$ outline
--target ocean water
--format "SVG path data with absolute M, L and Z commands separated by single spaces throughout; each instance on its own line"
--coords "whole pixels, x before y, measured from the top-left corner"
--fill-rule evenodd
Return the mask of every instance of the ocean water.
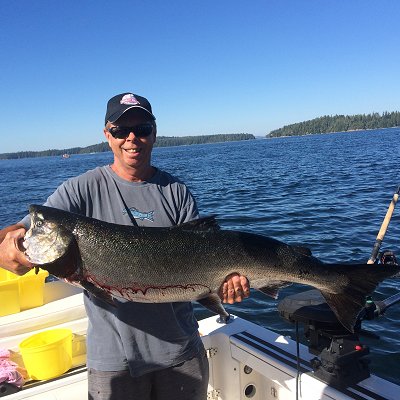
M 398 159 L 400 152 L 400 129 L 391 129 L 282 138 L 163 148 L 154 148 L 152 164 L 175 175 L 187 183 L 195 196 L 202 215 L 215 215 L 222 227 L 248 231 L 270 236 L 288 243 L 305 246 L 312 250 L 313 255 L 328 263 L 353 263 L 366 262 L 370 255 L 375 239 L 394 193 L 400 183 L 400 166 Z M 56 157 L 14 160 L 0 160 L 0 228 L 16 222 L 26 214 L 29 204 L 42 204 L 61 182 L 94 167 L 112 162 L 112 152 L 98 154 L 74 155 L 67 159 Z M 374 332 L 379 338 L 361 337 L 362 342 L 370 346 L 371 372 L 400 384 L 400 305 L 394 305 L 379 319 L 362 324 L 365 330 Z M 293 335 L 294 327 L 279 317 L 277 310 L 277 301 L 252 290 L 250 298 L 239 304 L 227 307 L 230 312 L 286 335 Z M 392 250 L 400 256 L 400 211 L 396 208 L 381 249 Z M 400 279 L 388 279 L 379 286 L 373 296 L 375 301 L 386 298 L 400 291 Z M 280 299 L 287 295 L 310 289 L 300 285 L 293 285 L 280 291 Z M 198 318 L 211 315 L 200 306 L 195 305 Z

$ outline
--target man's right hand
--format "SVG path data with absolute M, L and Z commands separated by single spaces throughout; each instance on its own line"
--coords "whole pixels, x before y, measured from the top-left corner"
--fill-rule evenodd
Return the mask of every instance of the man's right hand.
M 16 224 L 0 230 L 0 267 L 5 269 L 18 275 L 23 275 L 31 270 L 34 266 L 26 257 L 23 252 L 21 246 L 21 241 L 23 240 L 26 230 L 25 226 L 20 224 Z

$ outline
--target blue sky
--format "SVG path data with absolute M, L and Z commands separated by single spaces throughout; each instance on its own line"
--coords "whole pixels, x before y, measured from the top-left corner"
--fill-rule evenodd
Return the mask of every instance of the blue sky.
M 400 98 L 399 0 L 336 0 L 246 0 L 169 0 L 142 1 L 68 0 L 1 0 L 0 5 L 1 25 L 0 110 L 3 126 L 0 153 L 28 150 L 60 149 L 95 144 L 104 140 L 102 132 L 106 101 L 115 94 L 128 91 L 143 95 L 151 101 L 158 124 L 158 135 L 176 136 L 246 132 L 261 136 L 284 125 L 310 119 L 324 115 L 398 111 Z

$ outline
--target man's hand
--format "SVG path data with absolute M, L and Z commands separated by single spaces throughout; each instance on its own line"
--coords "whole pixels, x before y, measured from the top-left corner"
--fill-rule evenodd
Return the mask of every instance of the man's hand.
M 219 292 L 219 296 L 224 303 L 232 304 L 236 302 L 241 302 L 245 298 L 249 297 L 250 292 L 250 288 L 248 279 L 244 276 L 235 273 L 228 276 L 223 284 L 220 288 Z
M 30 263 L 22 251 L 20 244 L 25 234 L 26 230 L 23 225 L 16 224 L 4 229 L 0 231 L 0 267 L 5 269 L 18 275 L 23 275 L 31 270 L 34 264 Z

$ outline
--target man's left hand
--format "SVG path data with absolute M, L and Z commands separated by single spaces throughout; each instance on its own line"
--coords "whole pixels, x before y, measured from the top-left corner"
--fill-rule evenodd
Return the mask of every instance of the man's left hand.
M 221 287 L 219 292 L 219 296 L 223 302 L 223 303 L 227 303 L 232 304 L 236 302 L 241 302 L 245 298 L 249 297 L 250 293 L 250 288 L 248 279 L 244 276 L 235 273 L 228 276 L 225 281 Z

